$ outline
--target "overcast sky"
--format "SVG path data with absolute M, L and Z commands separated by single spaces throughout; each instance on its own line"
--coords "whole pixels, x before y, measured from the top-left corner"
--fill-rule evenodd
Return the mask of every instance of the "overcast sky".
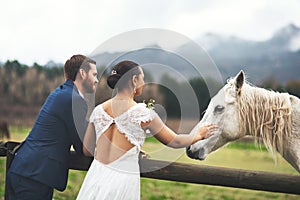
M 292 23 L 300 28 L 300 0 L 249 0 L 245 1 L 235 0 L 150 0 L 71 0 L 0 0 L 1 9 L 0 16 L 0 61 L 4 62 L 8 59 L 12 60 L 16 59 L 23 63 L 30 65 L 34 62 L 44 64 L 51 60 L 64 63 L 67 58 L 76 53 L 89 54 L 98 46 L 113 37 L 124 32 L 144 28 L 157 28 L 175 31 L 192 39 L 196 39 L 208 32 L 227 35 L 232 35 L 251 40 L 265 40 L 271 37 L 275 30 Z

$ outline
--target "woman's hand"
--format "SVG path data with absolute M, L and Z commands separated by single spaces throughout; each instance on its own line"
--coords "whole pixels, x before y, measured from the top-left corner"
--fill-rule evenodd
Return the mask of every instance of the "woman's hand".
M 197 139 L 201 140 L 204 139 L 205 139 L 213 135 L 215 131 L 219 130 L 218 129 L 218 126 L 214 124 L 210 124 L 199 128 L 197 133 L 197 137 L 196 135 Z

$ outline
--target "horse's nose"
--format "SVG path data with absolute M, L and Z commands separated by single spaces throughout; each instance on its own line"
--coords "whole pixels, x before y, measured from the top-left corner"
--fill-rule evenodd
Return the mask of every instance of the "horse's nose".
M 186 153 L 188 156 L 189 157 L 195 159 L 197 159 L 197 150 L 196 152 L 192 152 L 191 149 L 191 147 L 189 146 L 187 147 L 186 148 Z
M 207 155 L 205 152 L 205 150 L 201 148 L 198 150 L 194 152 L 191 151 L 191 147 L 189 146 L 187 147 L 186 148 L 186 153 L 188 156 L 189 157 L 193 159 L 201 160 L 205 160 L 205 159 Z

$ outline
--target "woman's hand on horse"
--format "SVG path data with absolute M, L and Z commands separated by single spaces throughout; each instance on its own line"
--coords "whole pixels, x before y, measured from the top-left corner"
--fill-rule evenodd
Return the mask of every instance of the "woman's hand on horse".
M 198 133 L 200 135 L 201 139 L 205 139 L 210 137 L 211 136 L 218 130 L 218 126 L 215 124 L 210 124 L 199 128 Z

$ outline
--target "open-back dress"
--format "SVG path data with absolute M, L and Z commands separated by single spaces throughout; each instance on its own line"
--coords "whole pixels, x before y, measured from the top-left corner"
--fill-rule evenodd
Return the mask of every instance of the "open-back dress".
M 124 200 L 126 199 L 131 200 L 140 199 L 140 174 L 138 160 L 139 153 L 147 135 L 145 131 L 141 126 L 141 122 L 147 122 L 152 121 L 156 114 L 155 111 L 146 107 L 145 103 L 139 103 L 128 109 L 125 113 L 124 113 L 114 118 L 105 112 L 101 104 L 96 107 L 92 113 L 89 121 L 94 124 L 97 142 L 102 134 L 113 124 L 115 124 L 120 133 L 124 134 L 128 141 L 134 145 L 133 147 L 116 160 L 108 164 L 105 164 L 95 159 L 95 157 L 87 173 L 77 197 L 77 200 L 87 200 L 94 199 L 92 200 L 109 199 Z

